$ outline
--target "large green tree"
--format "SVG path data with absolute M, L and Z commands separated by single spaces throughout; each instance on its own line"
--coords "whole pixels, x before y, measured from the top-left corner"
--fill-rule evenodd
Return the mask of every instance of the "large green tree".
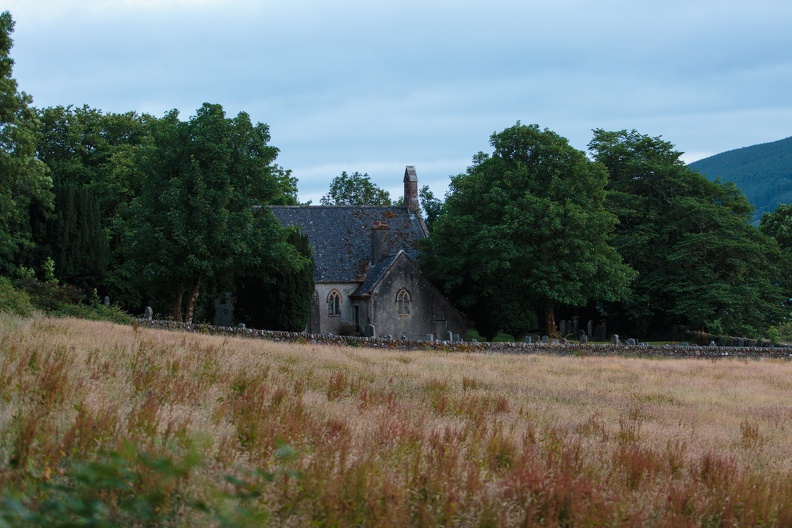
M 14 62 L 10 55 L 13 42 L 10 36 L 14 28 L 14 21 L 8 11 L 0 13 L 0 273 L 9 274 L 17 267 L 21 253 L 32 246 L 30 223 L 30 208 L 48 210 L 52 205 L 52 182 L 45 164 L 36 158 L 35 150 L 38 133 L 38 121 L 34 110 L 30 106 L 33 100 L 28 94 L 19 91 L 17 81 L 11 76 Z
M 358 205 L 365 205 L 388 206 L 392 204 L 389 193 L 379 187 L 371 181 L 369 175 L 356 172 L 349 176 L 345 171 L 342 174 L 334 178 L 330 185 L 329 192 L 321 198 L 320 203 L 325 206 Z
M 748 223 L 753 209 L 744 196 L 734 185 L 711 181 L 685 166 L 680 154 L 668 141 L 625 130 L 613 132 L 596 129 L 589 147 L 594 159 L 608 168 L 609 209 L 620 219 L 613 237 L 613 244 L 627 263 L 640 273 L 631 294 L 621 302 L 610 305 L 609 309 L 631 333 L 657 335 L 667 334 L 676 325 L 696 330 L 745 335 L 761 333 L 778 314 L 781 303 L 778 270 L 780 256 L 777 244 Z
M 617 219 L 604 208 L 607 175 L 603 166 L 588 160 L 584 153 L 572 148 L 564 138 L 548 129 L 518 124 L 491 136 L 492 154 L 478 153 L 466 173 L 453 177 L 442 214 L 437 220 L 424 248 L 422 263 L 425 270 L 474 321 L 478 330 L 489 338 L 499 329 L 521 338 L 535 322 L 537 309 L 542 313 L 548 335 L 556 335 L 554 312 L 558 305 L 582 306 L 592 299 L 617 299 L 626 293 L 633 272 L 607 243 Z
M 215 286 L 248 269 L 260 269 L 267 263 L 277 269 L 299 268 L 302 258 L 286 240 L 286 234 L 265 204 L 296 204 L 295 180 L 274 163 L 278 150 L 268 144 L 270 138 L 267 126 L 260 123 L 253 125 L 245 112 L 228 119 L 220 105 L 204 104 L 188 122 L 181 122 L 174 110 L 156 123 L 152 151 L 143 166 L 146 180 L 140 195 L 133 200 L 125 226 L 126 240 L 125 249 L 131 274 L 140 278 L 151 299 L 169 304 L 172 317 L 178 321 L 191 322 L 201 290 Z
M 100 218 L 111 253 L 106 277 L 97 276 L 81 278 L 80 284 L 104 285 L 104 290 L 127 309 L 140 309 L 142 295 L 139 286 L 124 265 L 126 259 L 121 242 L 121 220 L 132 199 L 140 193 L 144 180 L 144 163 L 148 157 L 156 155 L 152 134 L 158 118 L 129 112 L 120 114 L 103 112 L 89 107 L 57 106 L 38 110 L 42 132 L 37 149 L 37 155 L 50 169 L 54 180 L 82 195 L 88 193 L 98 205 Z M 73 230 L 74 235 L 53 237 L 52 218 L 48 221 L 45 215 L 39 215 L 41 222 L 48 224 L 47 237 L 39 239 L 41 245 L 39 260 L 51 255 L 58 262 L 59 276 L 66 281 L 73 280 L 67 264 L 61 262 L 62 256 L 72 254 L 74 245 L 95 235 Z M 56 203 L 57 229 L 67 226 L 79 227 L 84 224 L 76 216 L 82 215 L 79 208 L 62 207 Z M 81 255 L 81 259 L 85 261 L 88 255 Z M 97 262 L 93 268 L 101 268 Z
M 237 281 L 234 311 L 235 319 L 254 328 L 291 331 L 304 331 L 309 320 L 314 289 L 314 277 L 313 251 L 307 236 L 295 229 L 289 229 L 288 241 L 303 258 L 296 266 L 281 270 L 263 269 L 250 269 L 247 275 L 238 277 Z

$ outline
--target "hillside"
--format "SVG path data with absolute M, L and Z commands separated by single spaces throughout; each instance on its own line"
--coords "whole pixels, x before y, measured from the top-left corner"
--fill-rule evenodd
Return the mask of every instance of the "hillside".
M 721 153 L 692 163 L 688 166 L 711 179 L 719 177 L 722 181 L 735 183 L 744 193 L 756 209 L 754 219 L 758 220 L 764 212 L 773 212 L 779 203 L 792 203 L 792 137 L 778 141 L 746 147 Z

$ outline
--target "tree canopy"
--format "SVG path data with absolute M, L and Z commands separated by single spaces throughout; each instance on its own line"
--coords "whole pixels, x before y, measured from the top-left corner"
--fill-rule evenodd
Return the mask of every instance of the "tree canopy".
M 11 36 L 15 24 L 9 12 L 0 13 L 0 273 L 9 274 L 16 269 L 22 252 L 31 249 L 33 244 L 29 218 L 31 208 L 50 210 L 53 200 L 51 179 L 46 165 L 35 156 L 39 125 L 35 112 L 31 107 L 32 99 L 28 94 L 19 91 L 17 82 L 12 75 L 14 60 L 9 56 L 13 43 Z
M 129 264 L 144 281 L 144 286 L 149 295 L 166 296 L 170 303 L 170 312 L 175 320 L 190 322 L 202 287 L 222 281 L 228 282 L 235 272 L 270 264 L 279 269 L 301 266 L 301 257 L 286 240 L 286 234 L 268 208 L 261 205 L 296 203 L 294 182 L 290 175 L 273 164 L 278 150 L 268 145 L 269 133 L 265 124 L 252 124 L 247 114 L 241 113 L 234 118 L 228 118 L 220 105 L 204 104 L 188 122 L 179 121 L 177 111 L 169 112 L 154 128 L 153 153 L 144 166 L 146 182 L 139 196 L 133 200 L 124 230 Z
M 423 265 L 432 278 L 442 284 L 447 294 L 465 310 L 474 321 L 479 332 L 490 338 L 500 329 L 520 338 L 535 324 L 537 309 L 544 314 L 546 330 L 549 335 L 556 335 L 554 311 L 557 304 L 581 306 L 591 299 L 617 299 L 626 294 L 633 273 L 607 241 L 617 219 L 604 208 L 607 175 L 603 166 L 588 160 L 584 153 L 573 149 L 564 138 L 548 129 L 518 124 L 491 136 L 492 154 L 478 153 L 466 173 L 453 177 L 444 207 L 424 247 Z
M 392 205 L 389 193 L 371 182 L 369 175 L 356 172 L 349 176 L 345 171 L 331 181 L 329 192 L 321 198 L 320 202 L 322 206 L 363 205 L 388 206 Z
M 615 132 L 596 130 L 589 147 L 594 159 L 608 168 L 608 208 L 620 218 L 613 237 L 613 244 L 628 264 L 640 273 L 630 295 L 621 302 L 609 305 L 609 313 L 630 324 L 628 330 L 639 335 L 656 334 L 678 325 L 691 329 L 740 335 L 759 334 L 779 313 L 782 296 L 779 286 L 778 267 L 780 256 L 777 243 L 749 224 L 752 208 L 744 196 L 734 185 L 711 181 L 685 166 L 672 144 L 659 138 L 624 130 Z

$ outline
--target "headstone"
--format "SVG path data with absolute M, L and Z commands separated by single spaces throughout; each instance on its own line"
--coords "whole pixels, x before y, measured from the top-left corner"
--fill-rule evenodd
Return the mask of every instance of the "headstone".
M 592 320 L 587 320 L 587 325 L 586 334 L 589 338 L 593 336 L 593 331 L 594 329 Z
M 153 312 L 152 307 L 148 306 L 145 308 L 144 315 L 144 319 L 147 321 L 152 321 L 153 317 Z
M 550 344 L 555 345 L 559 344 L 560 343 L 559 340 L 554 338 L 554 340 L 553 338 Z
M 710 347 L 715 347 L 717 346 L 715 342 L 716 341 L 710 341 L 709 346 Z
M 617 334 L 612 334 L 611 339 L 611 344 L 615 345 L 619 345 L 620 343 L 619 335 Z
M 459 342 L 461 341 L 460 336 L 459 334 L 454 334 L 453 337 L 453 341 L 455 342 Z
M 636 340 L 632 338 L 630 338 L 626 340 L 625 344 L 629 346 L 635 346 L 636 344 Z
M 246 327 L 247 326 L 243 323 L 239 323 L 237 326 L 238 329 L 245 329 Z
M 593 338 L 597 341 L 604 341 L 606 338 L 606 326 L 604 318 L 595 328 Z
M 433 342 L 434 338 L 433 334 L 426 334 L 425 340 L 429 342 Z
M 541 341 L 543 344 L 547 344 L 549 341 L 549 336 L 545 335 L 543 335 L 541 339 Z
M 588 342 L 588 338 L 586 334 L 584 333 L 580 335 L 580 343 L 583 344 L 587 344 Z
M 445 340 L 449 342 L 453 342 L 453 332 L 449 331 L 448 330 L 445 334 Z
M 565 336 L 567 333 L 567 325 L 565 320 L 561 320 L 560 323 L 560 334 L 561 336 Z
M 571 333 L 574 335 L 578 335 L 579 333 L 579 321 L 580 317 L 578 316 L 573 316 L 572 321 L 572 329 Z
M 528 336 L 526 336 L 524 341 L 525 341 L 526 344 L 532 344 L 532 339 L 530 335 Z
M 366 337 L 369 337 L 376 338 L 377 334 L 376 333 L 376 326 L 371 324 L 367 324 L 365 329 L 365 333 Z
M 745 345 L 745 339 L 743 338 L 738 338 L 737 342 L 737 346 L 740 347 L 744 347 Z
M 110 306 L 110 300 L 109 296 L 105 296 L 104 299 L 104 303 L 106 306 Z

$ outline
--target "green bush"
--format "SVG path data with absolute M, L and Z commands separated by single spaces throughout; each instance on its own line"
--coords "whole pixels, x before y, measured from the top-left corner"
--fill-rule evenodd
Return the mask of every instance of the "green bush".
M 55 310 L 50 313 L 56 317 L 72 317 L 76 318 L 100 321 L 106 321 L 119 324 L 132 324 L 134 318 L 116 305 L 111 306 L 99 305 L 71 304 L 66 304 Z
M 4 312 L 26 317 L 31 315 L 33 311 L 30 296 L 25 292 L 16 289 L 8 278 L 4 277 L 0 277 L 0 312 Z

